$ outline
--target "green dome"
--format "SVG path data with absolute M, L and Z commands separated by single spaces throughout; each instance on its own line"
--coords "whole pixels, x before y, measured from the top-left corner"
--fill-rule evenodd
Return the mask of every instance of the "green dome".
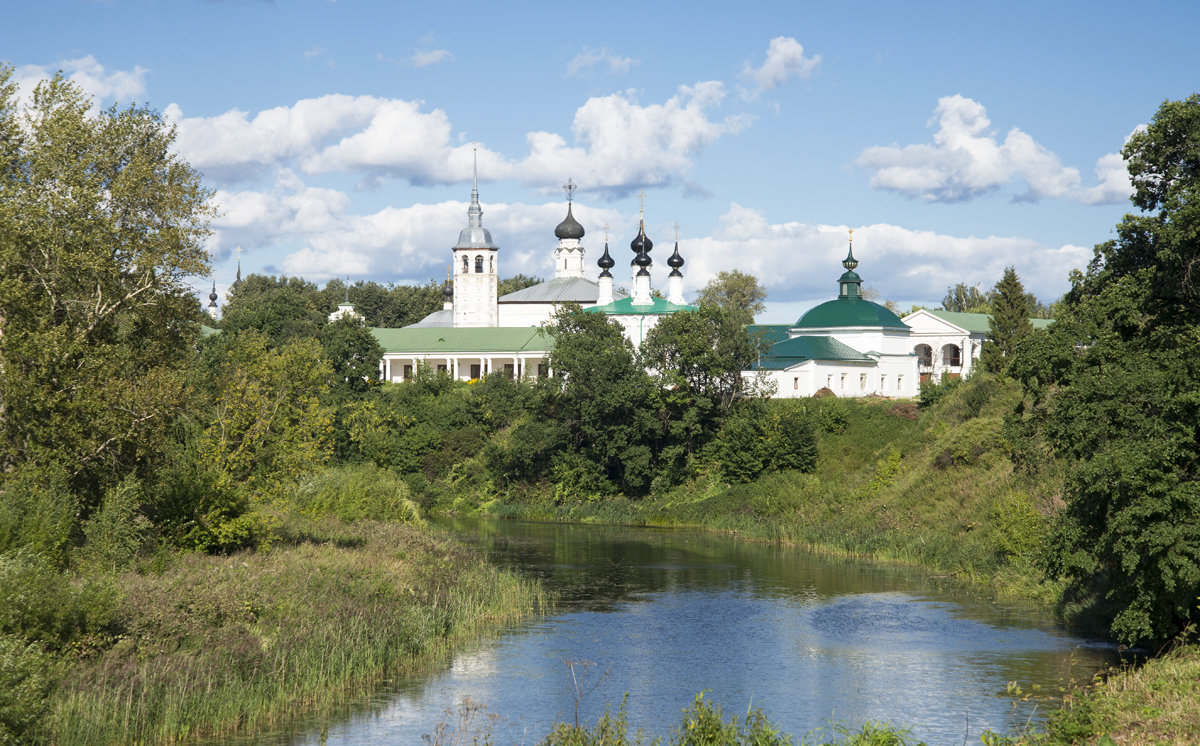
M 797 322 L 794 328 L 875 327 L 880 327 L 904 329 L 908 328 L 897 315 L 882 305 L 857 297 L 842 297 L 823 303 L 809 310 Z

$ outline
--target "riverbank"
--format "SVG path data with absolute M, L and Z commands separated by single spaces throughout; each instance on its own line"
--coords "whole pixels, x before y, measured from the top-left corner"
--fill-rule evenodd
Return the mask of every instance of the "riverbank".
M 1057 509 L 1061 479 L 1053 473 L 1020 474 L 1015 470 L 1002 434 L 1003 418 L 1021 396 L 1017 385 L 980 376 L 946 389 L 935 404 L 919 411 L 915 403 L 876 399 L 852 400 L 825 399 L 806 402 L 816 428 L 819 456 L 815 473 L 789 471 L 771 473 L 747 484 L 730 484 L 703 473 L 668 491 L 634 500 L 622 497 L 572 501 L 545 485 L 504 492 L 446 489 L 438 492 L 429 507 L 434 510 L 485 514 L 515 519 L 651 526 L 694 527 L 736 533 L 749 539 L 799 545 L 820 553 L 908 563 L 982 584 L 1005 596 L 1027 598 L 1051 604 L 1059 601 L 1060 588 L 1044 582 L 1034 565 L 1051 514 Z
M 1044 732 L 1030 735 L 1013 742 L 1043 746 L 1086 743 L 1145 744 L 1200 744 L 1200 652 L 1200 645 L 1192 643 L 1179 646 L 1136 667 L 1131 667 L 1099 678 L 1088 688 L 1070 693 L 1059 708 L 1051 713 Z
M 61 658 L 58 683 L 50 690 L 42 723 L 33 731 L 43 741 L 58 743 L 150 743 L 269 732 L 298 717 L 318 720 L 336 715 L 390 682 L 443 661 L 461 643 L 550 608 L 552 602 L 536 583 L 488 566 L 477 554 L 424 528 L 392 522 L 317 520 L 294 516 L 284 519 L 271 550 L 214 556 L 197 553 L 161 555 L 113 582 L 110 601 L 112 639 L 86 639 Z

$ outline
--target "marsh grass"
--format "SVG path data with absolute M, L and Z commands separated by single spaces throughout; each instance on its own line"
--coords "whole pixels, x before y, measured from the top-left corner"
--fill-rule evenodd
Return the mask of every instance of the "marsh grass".
M 548 609 L 552 601 L 535 584 L 489 566 L 463 547 L 409 525 L 369 521 L 348 524 L 331 517 L 315 520 L 291 516 L 280 526 L 281 539 L 271 551 L 220 556 L 184 554 L 160 571 L 130 574 L 120 579 L 126 599 L 123 636 L 111 648 L 72 667 L 52 698 L 43 738 L 59 744 L 159 742 L 254 732 L 277 727 L 296 717 L 320 717 L 368 695 L 390 680 L 434 663 L 466 639 Z

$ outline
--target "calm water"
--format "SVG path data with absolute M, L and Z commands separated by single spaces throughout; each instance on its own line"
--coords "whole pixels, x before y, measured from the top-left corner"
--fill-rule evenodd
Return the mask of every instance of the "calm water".
M 496 743 L 535 743 L 556 720 L 574 720 L 577 702 L 580 722 L 590 724 L 626 694 L 630 723 L 652 735 L 665 735 L 702 689 L 730 715 L 761 706 L 775 724 L 798 738 L 835 720 L 857 725 L 866 720 L 887 720 L 912 727 L 915 735 L 933 744 L 977 743 L 982 729 L 1008 730 L 1038 717 L 1050 703 L 1015 702 L 1004 693 L 1009 681 L 1053 691 L 1070 677 L 1085 677 L 1117 658 L 1113 647 L 1074 636 L 1032 608 L 978 598 L 955 584 L 906 570 L 816 558 L 799 551 L 743 543 L 734 538 L 701 533 L 471 520 L 444 524 L 485 551 L 494 563 L 542 577 L 565 601 L 560 614 L 530 623 L 460 654 L 446 671 L 395 690 L 366 710 L 294 741 L 301 744 L 419 743 L 442 722 L 458 725 L 457 706 L 466 699 L 487 706 L 476 717 L 476 724 L 489 723 Z

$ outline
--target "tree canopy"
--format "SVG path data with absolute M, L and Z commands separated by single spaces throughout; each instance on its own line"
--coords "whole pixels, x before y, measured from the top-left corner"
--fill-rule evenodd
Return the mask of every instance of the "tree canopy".
M 1087 271 L 1073 275 L 1072 286 L 1048 335 L 1034 334 L 1021 344 L 1010 369 L 1023 380 L 1030 400 L 1013 428 L 1044 439 L 1051 453 L 1067 463 L 1066 503 L 1046 565 L 1052 573 L 1069 581 L 1071 601 L 1111 609 L 1113 632 L 1125 643 L 1167 639 L 1196 620 L 1200 581 L 1200 403 L 1200 300 L 1195 277 L 1200 247 L 1200 95 L 1163 103 L 1147 129 L 1133 134 L 1124 150 L 1134 188 L 1133 203 L 1144 212 L 1124 216 L 1115 239 L 1098 245 Z
M 133 107 L 90 113 L 90 98 L 60 74 L 36 87 L 29 109 L 20 108 L 10 66 L 0 66 L 0 473 L 28 463 L 59 464 L 69 471 L 74 485 L 93 500 L 97 490 L 139 466 L 161 445 L 161 434 L 184 403 L 182 370 L 198 332 L 199 306 L 184 278 L 207 273 L 209 263 L 203 244 L 212 210 L 200 176 L 173 151 L 174 129 L 149 109 Z
M 1034 330 L 1029 320 L 1030 312 L 1028 297 L 1014 267 L 1009 266 L 1005 271 L 1001 280 L 997 282 L 991 294 L 992 298 L 988 337 L 981 351 L 981 364 L 985 370 L 994 373 L 1003 373 L 1020 342 Z
M 731 313 L 743 324 L 751 324 L 755 316 L 764 310 L 767 292 L 755 276 L 736 270 L 720 271 L 700 292 L 697 299 L 697 305 L 715 307 Z

